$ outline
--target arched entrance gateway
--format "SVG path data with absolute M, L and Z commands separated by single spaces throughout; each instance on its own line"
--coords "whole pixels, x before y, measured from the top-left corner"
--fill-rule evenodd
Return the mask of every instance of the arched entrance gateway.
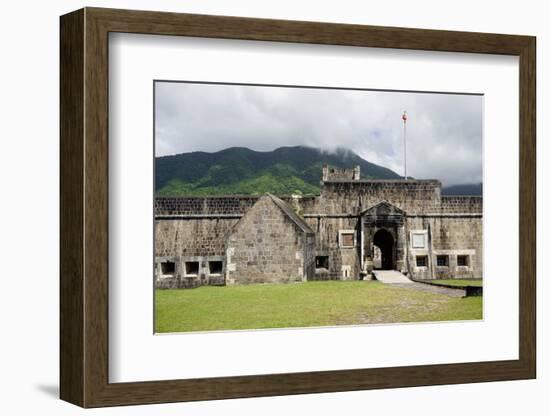
M 404 272 L 406 270 L 405 259 L 406 244 L 405 242 L 404 219 L 405 214 L 403 211 L 387 201 L 383 201 L 362 212 L 361 231 L 362 242 L 361 249 L 362 251 L 361 256 L 362 260 L 361 264 L 362 270 L 368 274 L 374 269 L 397 270 Z
M 373 254 L 374 262 L 374 268 L 378 268 L 384 270 L 395 270 L 395 249 L 394 245 L 395 243 L 394 239 L 392 235 L 388 230 L 384 229 L 380 229 L 376 231 L 373 237 L 373 245 L 379 249 L 379 253 Z M 376 254 L 379 254 L 380 258 L 378 259 Z

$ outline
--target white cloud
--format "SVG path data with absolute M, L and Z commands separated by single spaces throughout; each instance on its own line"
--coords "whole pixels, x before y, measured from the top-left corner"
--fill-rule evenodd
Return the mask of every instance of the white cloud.
M 447 185 L 482 181 L 482 97 L 470 95 L 416 93 L 252 86 L 156 82 L 156 156 L 195 151 L 214 152 L 229 147 L 246 147 L 256 150 L 271 150 L 283 146 L 305 145 L 330 150 L 340 147 L 348 148 L 367 160 L 403 173 L 403 124 L 401 118 L 402 111 L 407 109 L 407 162 L 408 174 L 417 178 L 437 178 Z

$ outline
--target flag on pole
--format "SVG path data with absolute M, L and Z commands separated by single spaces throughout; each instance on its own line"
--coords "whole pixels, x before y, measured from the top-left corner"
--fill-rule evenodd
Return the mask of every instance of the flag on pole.
M 407 159 L 406 152 L 407 154 L 406 139 L 406 129 L 407 115 L 406 111 L 404 111 L 401 118 L 402 118 L 404 124 L 403 125 L 403 142 L 404 150 L 403 154 L 404 172 L 404 177 L 406 181 L 407 179 Z

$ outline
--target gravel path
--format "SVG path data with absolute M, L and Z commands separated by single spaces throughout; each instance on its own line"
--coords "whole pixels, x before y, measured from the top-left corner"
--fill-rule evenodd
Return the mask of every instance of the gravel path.
M 377 270 L 373 272 L 375 279 L 383 283 L 396 287 L 445 295 L 453 297 L 464 297 L 466 294 L 466 290 L 461 288 L 451 288 L 427 284 L 413 281 L 399 271 L 391 270 Z
M 415 282 L 409 283 L 392 283 L 391 285 L 395 287 L 399 287 L 407 289 L 422 291 L 445 295 L 453 297 L 464 297 L 466 294 L 466 290 L 459 288 L 455 289 L 453 288 L 441 287 L 434 285 L 427 284 Z

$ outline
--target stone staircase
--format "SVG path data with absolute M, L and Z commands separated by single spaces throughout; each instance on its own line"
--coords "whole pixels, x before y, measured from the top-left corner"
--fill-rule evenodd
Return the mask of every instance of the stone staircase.
M 405 284 L 410 284 L 415 283 L 405 276 L 405 275 L 398 271 L 394 270 L 375 270 L 372 272 L 375 279 L 383 283 L 392 284 L 400 283 Z
M 399 271 L 391 270 L 375 270 L 372 272 L 375 279 L 385 284 L 390 284 L 397 287 L 445 295 L 453 297 L 463 297 L 467 294 L 464 288 L 454 288 L 432 285 L 430 284 L 412 281 Z

